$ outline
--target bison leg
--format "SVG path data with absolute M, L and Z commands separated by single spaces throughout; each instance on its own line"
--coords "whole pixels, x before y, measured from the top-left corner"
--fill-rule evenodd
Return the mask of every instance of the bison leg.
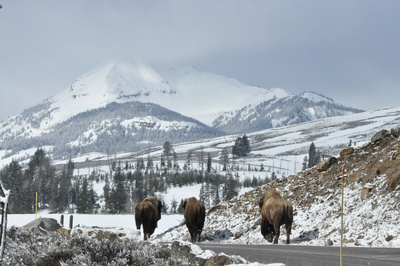
M 275 237 L 273 243 L 273 244 L 277 244 L 278 242 L 278 241 L 280 234 L 280 226 L 278 225 L 276 226 L 274 226 L 275 232 Z
M 197 238 L 197 232 L 195 228 L 192 228 L 191 233 L 191 242 L 196 242 Z
M 143 225 L 143 228 L 144 240 L 147 240 L 148 236 L 148 225 Z
M 138 230 L 140 230 L 141 224 L 141 217 L 139 216 L 135 216 L 135 221 L 137 229 Z
M 196 233 L 195 229 L 191 224 L 187 223 L 186 225 L 190 234 L 191 240 L 189 241 L 194 242 L 196 241 Z
M 144 240 L 147 240 L 154 232 L 155 228 L 155 224 L 152 222 L 148 222 L 145 224 L 143 224 Z
M 286 231 L 287 239 L 286 243 L 289 244 L 290 244 L 290 240 L 291 228 L 291 224 L 287 224 L 285 225 L 286 227 Z
M 201 234 L 202 230 L 198 230 L 197 235 L 198 240 L 196 241 L 200 242 L 201 238 Z

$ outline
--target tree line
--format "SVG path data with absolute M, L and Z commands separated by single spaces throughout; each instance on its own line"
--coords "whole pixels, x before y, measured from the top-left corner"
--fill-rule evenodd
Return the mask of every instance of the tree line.
M 75 165 L 71 160 L 59 171 L 53 166 L 50 159 L 45 153 L 43 149 L 38 149 L 30 159 L 26 168 L 22 167 L 18 162 L 14 161 L 0 170 L 0 177 L 6 188 L 11 190 L 9 209 L 10 213 L 33 213 L 35 209 L 35 194 L 38 193 L 38 210 L 47 209 L 53 212 L 63 212 L 94 213 L 98 212 L 111 213 L 132 213 L 135 205 L 148 196 L 153 196 L 157 193 L 165 193 L 168 188 L 202 184 L 199 198 L 203 200 L 208 208 L 222 201 L 228 200 L 237 195 L 241 186 L 258 186 L 269 182 L 269 178 L 262 179 L 258 178 L 248 179 L 242 182 L 230 172 L 230 160 L 227 150 L 221 152 L 220 162 L 224 165 L 228 174 L 222 175 L 213 170 L 210 153 L 198 163 L 204 163 L 204 169 L 193 169 L 193 155 L 189 152 L 186 162 L 181 170 L 171 143 L 165 142 L 160 165 L 154 163 L 152 158 L 148 157 L 146 163 L 143 157 L 137 158 L 136 163 L 122 163 L 113 161 L 109 173 L 93 170 L 89 176 L 74 176 Z M 104 182 L 102 194 L 94 190 L 95 183 Z M 177 207 L 169 206 L 173 212 L 177 212 Z
M 91 206 L 95 209 L 98 198 L 93 188 L 88 182 L 87 178 L 77 179 L 73 178 L 74 168 L 74 164 L 71 160 L 65 165 L 61 171 L 56 171 L 56 168 L 52 165 L 49 157 L 47 157 L 43 149 L 38 149 L 30 159 L 27 168 L 24 170 L 18 162 L 14 161 L 0 170 L 0 177 L 5 187 L 11 191 L 9 207 L 10 213 L 33 213 L 36 208 L 36 201 L 38 209 L 49 209 L 54 212 L 63 212 L 75 208 L 79 212 L 91 212 L 81 207 L 89 202 Z

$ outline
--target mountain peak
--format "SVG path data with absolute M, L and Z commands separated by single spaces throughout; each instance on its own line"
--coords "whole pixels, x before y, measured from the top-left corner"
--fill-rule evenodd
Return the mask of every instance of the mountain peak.
M 130 62 L 115 62 L 102 67 L 96 68 L 82 75 L 73 82 L 70 89 L 71 93 L 75 94 L 101 94 L 109 96 L 116 99 L 131 97 L 137 97 L 143 95 L 148 95 L 155 92 L 174 93 L 174 91 L 162 77 L 147 63 L 138 61 L 134 61 Z
M 113 64 L 105 81 L 110 89 L 117 91 L 120 97 L 137 97 L 143 95 L 149 95 L 152 93 L 168 93 L 173 94 L 175 91 L 162 76 L 147 63 L 140 61 L 135 61 L 131 62 L 117 62 Z
M 327 97 L 315 92 L 309 91 L 308 92 L 304 92 L 299 94 L 298 96 L 305 99 L 309 99 L 310 101 L 317 102 L 325 102 L 334 103 L 333 99 Z
M 151 66 L 143 62 L 136 61 L 130 62 L 115 62 L 102 67 L 98 67 L 80 76 L 73 82 L 69 88 L 49 99 L 51 103 L 51 110 L 56 110 L 52 113 L 51 120 L 46 123 L 50 126 L 62 122 L 71 117 L 82 112 L 103 107 L 112 102 L 122 103 L 132 101 L 143 101 L 152 102 L 152 99 L 143 99 L 153 97 L 158 98 L 157 94 L 171 94 L 175 93 L 172 87 Z

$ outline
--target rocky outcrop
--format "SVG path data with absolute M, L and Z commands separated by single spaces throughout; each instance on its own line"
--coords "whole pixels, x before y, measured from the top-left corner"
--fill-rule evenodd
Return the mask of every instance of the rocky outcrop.
M 350 155 L 354 152 L 354 148 L 345 148 L 347 149 L 343 149 L 340 153 L 340 157 L 344 157 L 348 155 Z
M 38 218 L 27 224 L 23 226 L 21 226 L 25 229 L 43 229 L 47 231 L 58 231 L 61 227 L 61 226 L 57 221 L 56 219 L 50 218 Z
M 334 164 L 338 161 L 336 157 L 329 157 L 329 158 L 323 161 L 316 165 L 316 169 L 318 172 L 322 172 L 326 171 Z
M 388 133 L 388 131 L 386 130 L 382 130 L 374 134 L 372 138 L 371 137 L 371 142 L 376 142 L 380 140 L 385 137 Z
M 189 265 L 198 265 L 202 266 L 204 265 L 208 266 L 215 265 L 224 265 L 242 263 L 247 263 L 244 259 L 238 256 L 232 257 L 227 256 L 223 253 L 219 254 L 215 254 L 214 252 L 208 253 L 204 251 L 197 246 L 191 243 L 178 241 L 174 241 L 171 245 L 169 249 L 172 257 L 184 261 L 188 262 Z

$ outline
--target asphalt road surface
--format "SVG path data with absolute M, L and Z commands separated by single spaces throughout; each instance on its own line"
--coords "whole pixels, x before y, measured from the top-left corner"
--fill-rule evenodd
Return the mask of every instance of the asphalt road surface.
M 251 262 L 257 262 L 266 264 L 271 263 L 282 263 L 288 266 L 315 266 L 319 265 L 324 266 L 335 266 L 340 265 L 340 247 L 301 246 L 295 245 L 247 245 L 225 244 L 208 244 L 197 243 L 203 250 L 209 249 L 217 253 L 222 252 L 229 255 L 238 255 Z M 343 247 L 343 265 L 348 265 L 389 266 L 400 265 L 400 248 L 378 248 L 356 247 Z

